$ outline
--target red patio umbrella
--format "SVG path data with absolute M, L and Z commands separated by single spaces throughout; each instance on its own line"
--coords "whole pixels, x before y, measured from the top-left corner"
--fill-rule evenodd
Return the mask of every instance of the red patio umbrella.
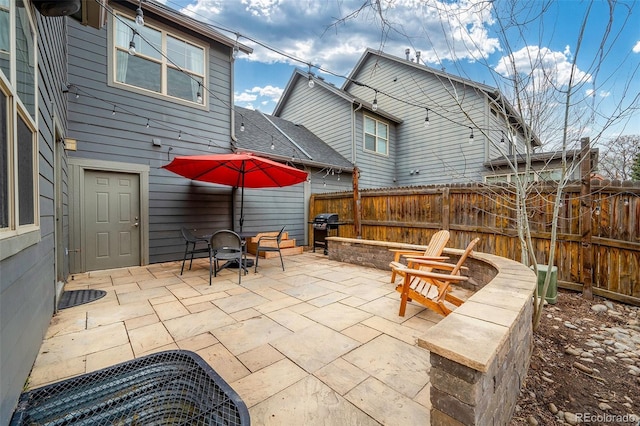
M 227 185 L 241 188 L 241 204 L 240 227 L 241 232 L 244 219 L 243 214 L 243 208 L 244 188 L 261 188 L 290 186 L 305 181 L 307 177 L 307 172 L 298 169 L 251 153 L 232 153 L 228 154 L 219 154 L 184 156 L 176 156 L 172 162 L 161 167 L 182 176 L 194 180 Z

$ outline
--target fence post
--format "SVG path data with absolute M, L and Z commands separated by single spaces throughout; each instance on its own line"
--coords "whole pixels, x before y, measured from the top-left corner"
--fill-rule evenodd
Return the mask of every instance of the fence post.
M 354 232 L 357 238 L 362 238 L 361 227 L 361 201 L 358 183 L 359 173 L 360 173 L 358 168 L 354 166 L 352 178 L 353 184 L 353 210 Z
M 593 298 L 592 287 L 593 262 L 592 239 L 591 184 L 591 163 L 590 140 L 589 136 L 580 139 L 581 145 L 580 157 L 581 183 L 581 194 L 580 198 L 581 202 L 580 226 L 581 232 L 581 246 L 582 256 L 580 256 L 581 268 L 580 267 L 583 287 L 583 297 L 590 300 Z
M 450 230 L 450 189 L 448 186 L 443 189 L 442 196 L 442 230 Z

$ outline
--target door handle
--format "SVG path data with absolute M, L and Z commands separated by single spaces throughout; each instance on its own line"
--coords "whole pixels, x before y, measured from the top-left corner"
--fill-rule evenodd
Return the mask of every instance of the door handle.
M 137 222 L 133 224 L 132 227 L 138 227 L 139 225 L 139 223 Z

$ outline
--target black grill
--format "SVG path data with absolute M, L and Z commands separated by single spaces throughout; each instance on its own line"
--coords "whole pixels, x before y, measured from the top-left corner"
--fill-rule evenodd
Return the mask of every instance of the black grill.
M 315 252 L 316 247 L 322 247 L 324 250 L 324 254 L 328 254 L 328 249 L 326 239 L 329 236 L 338 236 L 338 231 L 341 224 L 338 222 L 339 218 L 338 214 L 334 213 L 321 213 L 315 217 L 312 223 L 313 227 L 313 251 Z
M 239 396 L 202 358 L 193 352 L 177 350 L 157 353 L 36 389 L 22 394 L 10 425 L 94 425 L 98 424 L 113 425 L 199 425 L 203 426 L 220 425 L 250 425 L 248 409 Z

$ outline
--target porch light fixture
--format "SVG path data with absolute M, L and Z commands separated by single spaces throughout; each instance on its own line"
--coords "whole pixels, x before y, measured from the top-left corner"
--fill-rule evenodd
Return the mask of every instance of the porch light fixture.
M 372 103 L 372 111 L 376 112 L 378 108 L 377 95 L 377 90 L 375 93 L 374 99 Z
M 472 144 L 474 139 L 474 134 L 473 129 L 474 128 L 470 127 L 469 128 L 471 132 L 469 136 L 469 144 Z
M 424 122 L 424 128 L 427 129 L 428 129 L 430 125 L 429 116 L 429 110 L 430 109 L 426 108 L 426 116 Z
M 139 6 L 136 11 L 136 16 L 135 21 L 137 25 L 141 27 L 144 26 L 144 20 L 143 11 L 141 6 L 142 0 L 140 0 L 139 5 Z

